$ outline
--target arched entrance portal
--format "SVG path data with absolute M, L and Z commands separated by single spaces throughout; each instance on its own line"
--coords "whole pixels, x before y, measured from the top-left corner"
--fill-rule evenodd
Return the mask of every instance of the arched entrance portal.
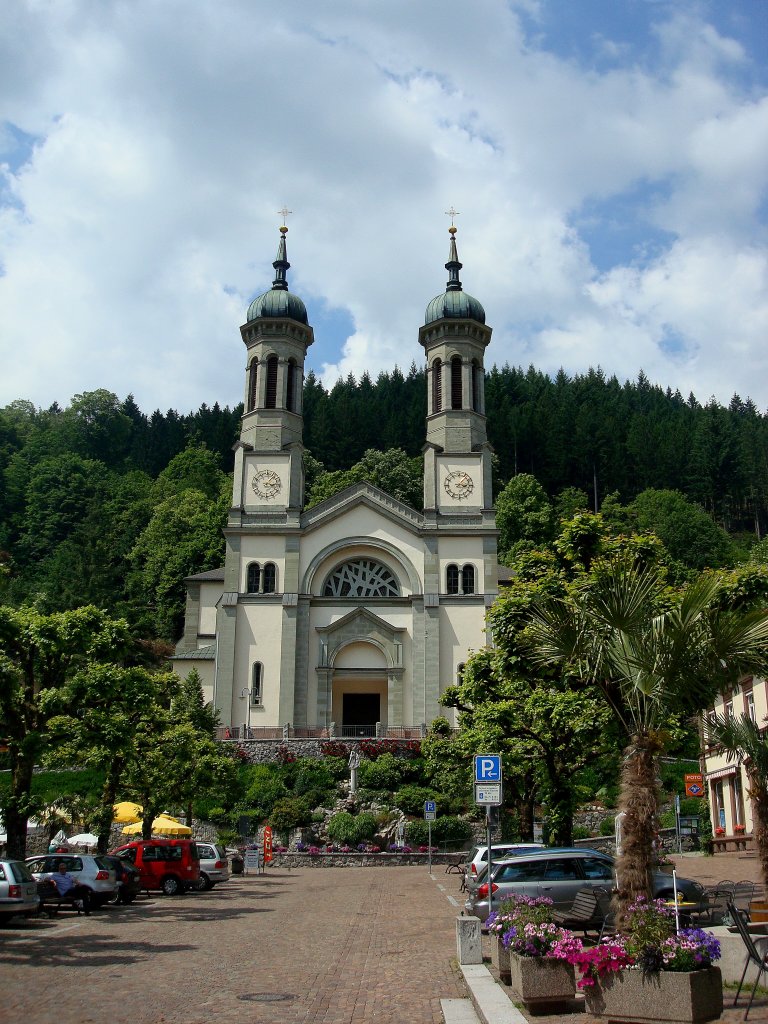
M 358 609 L 330 626 L 318 629 L 321 645 L 321 663 L 318 667 L 318 709 L 320 722 L 329 725 L 333 722 L 342 736 L 375 736 L 377 723 L 383 728 L 403 724 L 402 677 L 403 673 L 402 636 L 404 630 L 392 627 L 365 609 Z

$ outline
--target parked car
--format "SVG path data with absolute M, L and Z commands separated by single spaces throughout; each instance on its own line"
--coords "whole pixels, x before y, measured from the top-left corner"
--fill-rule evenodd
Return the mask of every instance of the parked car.
M 206 890 L 211 890 L 216 883 L 227 881 L 229 877 L 229 864 L 225 849 L 221 845 L 197 841 L 196 845 L 199 858 L 200 877 L 198 887 L 201 891 Z
M 64 863 L 66 871 L 74 877 L 78 883 L 86 886 L 91 890 L 90 907 L 99 907 L 115 899 L 117 891 L 117 881 L 115 871 L 102 855 L 55 853 L 30 857 L 26 859 L 27 867 L 37 881 L 58 874 L 60 865 Z
M 466 859 L 465 878 L 465 885 L 469 885 L 481 873 L 488 860 L 488 845 L 476 845 L 472 849 Z M 512 856 L 543 849 L 543 844 L 535 843 L 505 843 L 491 845 L 493 862 L 500 861 Z
M 159 890 L 168 895 L 178 895 L 190 889 L 198 887 L 200 876 L 199 858 L 195 841 L 187 839 L 158 839 L 133 841 L 110 851 L 112 855 L 133 864 L 140 873 L 141 889 Z
M 0 921 L 5 921 L 16 915 L 22 915 L 28 918 L 34 916 L 38 913 L 40 901 L 35 880 L 24 861 L 3 859 L 0 863 Z
M 140 871 L 130 862 L 111 855 L 106 855 L 102 858 L 116 871 L 117 888 L 114 902 L 122 904 L 131 904 L 142 890 Z
M 563 849 L 551 848 L 516 856 L 493 865 L 492 881 L 494 907 L 511 895 L 524 895 L 534 897 L 549 897 L 557 910 L 564 911 L 570 908 L 579 889 L 591 887 L 612 888 L 615 883 L 614 860 L 609 856 L 594 850 Z M 465 911 L 484 922 L 488 915 L 488 884 L 487 880 L 469 892 L 465 905 Z M 703 888 L 697 881 L 677 877 L 677 889 L 686 902 L 692 902 L 703 908 L 708 905 Z M 653 876 L 653 898 L 672 898 L 674 894 L 671 876 L 657 871 Z

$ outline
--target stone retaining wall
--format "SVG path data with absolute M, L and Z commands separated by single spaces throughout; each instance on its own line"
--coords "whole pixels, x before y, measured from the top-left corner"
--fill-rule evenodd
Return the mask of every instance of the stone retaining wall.
M 403 854 L 383 852 L 375 854 L 355 853 L 323 853 L 312 855 L 305 853 L 288 852 L 274 854 L 270 867 L 291 868 L 358 867 L 377 867 L 422 866 L 426 869 L 429 862 L 428 854 L 424 853 Z M 432 864 L 444 872 L 445 867 L 455 862 L 457 854 L 432 853 Z

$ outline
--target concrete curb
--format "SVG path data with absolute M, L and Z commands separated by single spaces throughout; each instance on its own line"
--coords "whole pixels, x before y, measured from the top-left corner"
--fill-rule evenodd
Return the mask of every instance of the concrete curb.
M 460 965 L 473 1005 L 482 1024 L 528 1024 L 527 1018 L 517 1009 L 508 996 L 499 986 L 485 965 Z

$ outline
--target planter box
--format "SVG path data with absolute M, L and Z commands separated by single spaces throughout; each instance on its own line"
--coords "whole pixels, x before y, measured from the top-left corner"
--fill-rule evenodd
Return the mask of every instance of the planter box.
M 641 970 L 625 970 L 611 975 L 585 991 L 587 1013 L 607 1021 L 666 1022 L 673 1024 L 692 1024 L 719 1019 L 723 1011 L 722 978 L 719 968 L 711 967 L 705 970 L 690 972 L 666 972 L 645 976 Z
M 575 978 L 574 967 L 564 961 L 537 957 L 524 957 L 509 951 L 511 985 L 513 998 L 523 1002 L 527 1007 L 536 1007 L 542 1004 L 563 1003 L 573 999 L 575 995 Z
M 768 901 L 764 900 L 752 900 L 749 905 L 750 921 L 755 923 L 759 922 L 763 923 L 768 922 Z
M 492 965 L 497 971 L 502 982 L 509 985 L 511 981 L 510 954 L 508 950 L 503 944 L 500 936 L 496 935 L 491 935 L 491 959 Z

